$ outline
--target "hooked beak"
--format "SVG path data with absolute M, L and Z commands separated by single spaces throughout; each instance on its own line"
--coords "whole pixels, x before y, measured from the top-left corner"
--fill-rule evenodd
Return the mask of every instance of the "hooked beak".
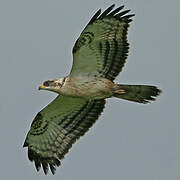
M 39 90 L 45 89 L 47 87 L 45 86 L 42 84 L 41 84 L 38 89 Z

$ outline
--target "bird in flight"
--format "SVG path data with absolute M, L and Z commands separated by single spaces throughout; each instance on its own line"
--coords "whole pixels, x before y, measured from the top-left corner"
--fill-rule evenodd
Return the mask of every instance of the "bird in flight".
M 144 104 L 155 100 L 155 97 L 159 95 L 161 91 L 156 86 L 140 85 L 132 85 L 118 84 L 114 83 L 114 80 L 121 71 L 125 63 L 128 53 L 129 45 L 127 39 L 127 34 L 128 28 L 134 14 L 129 14 L 129 10 L 121 10 L 125 7 L 123 6 L 114 9 L 115 5 L 114 4 L 101 13 L 101 9 L 96 12 L 78 38 L 73 48 L 73 65 L 70 73 L 67 77 L 50 80 L 45 81 L 38 89 L 52 91 L 58 94 L 56 98 L 36 115 L 32 123 L 24 143 L 23 147 L 28 147 L 28 157 L 30 161 L 34 161 L 37 172 L 42 167 L 46 175 L 50 167 L 52 174 L 55 174 L 56 166 L 60 166 L 61 161 L 72 146 L 73 143 L 88 131 L 88 130 L 95 122 L 103 111 L 107 98 L 114 97 Z

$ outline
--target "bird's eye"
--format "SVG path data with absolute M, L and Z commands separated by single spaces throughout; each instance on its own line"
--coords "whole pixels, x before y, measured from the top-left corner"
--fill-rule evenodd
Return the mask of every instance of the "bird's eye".
M 50 86 L 51 81 L 46 81 L 42 84 L 47 87 Z

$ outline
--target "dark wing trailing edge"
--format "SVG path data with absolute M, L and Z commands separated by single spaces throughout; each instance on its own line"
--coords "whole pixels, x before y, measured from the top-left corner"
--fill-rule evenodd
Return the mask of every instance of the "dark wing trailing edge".
M 127 32 L 129 24 L 132 20 L 131 18 L 134 14 L 127 15 L 130 10 L 121 11 L 125 6 L 121 6 L 113 10 L 115 5 L 112 5 L 101 14 L 101 10 L 98 10 L 96 14 L 93 16 L 85 28 L 76 42 L 73 49 L 73 64 L 70 76 L 74 77 L 81 76 L 104 77 L 109 79 L 113 81 L 122 69 L 125 63 L 128 53 L 129 45 L 127 41 Z
M 53 175 L 55 174 L 56 166 L 60 166 L 61 162 L 60 161 L 69 150 L 74 142 L 88 130 L 98 118 L 103 110 L 105 104 L 105 100 L 98 100 L 88 101 L 78 98 L 67 97 L 59 96 L 40 112 L 37 115 L 32 123 L 31 128 L 28 134 L 24 143 L 24 147 L 28 147 L 28 157 L 30 161 L 34 161 L 37 170 L 38 172 L 42 166 L 45 174 L 47 174 L 49 167 Z

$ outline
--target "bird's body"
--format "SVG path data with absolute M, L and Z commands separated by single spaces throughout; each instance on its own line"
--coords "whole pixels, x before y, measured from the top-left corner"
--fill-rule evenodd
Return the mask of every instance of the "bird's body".
M 127 57 L 129 46 L 127 39 L 127 32 L 129 24 L 132 20 L 133 14 L 127 15 L 130 10 L 121 11 L 125 6 L 121 6 L 113 11 L 114 5 L 112 5 L 101 14 L 101 9 L 94 15 L 83 31 L 73 47 L 73 65 L 70 74 L 66 77 L 46 81 L 38 88 L 41 89 L 56 92 L 58 95 L 53 101 L 37 114 L 33 121 L 29 132 L 24 143 L 24 147 L 28 147 L 28 156 L 30 161 L 34 161 L 37 171 L 42 167 L 46 175 L 49 167 L 52 173 L 55 174 L 55 166 L 59 166 L 61 163 L 60 161 L 69 150 L 74 142 L 87 131 L 95 122 L 104 109 L 105 103 L 107 98 L 114 97 L 144 104 L 154 100 L 161 92 L 157 87 L 146 85 L 132 85 L 118 84 L 114 83 L 114 80 L 121 71 L 125 63 Z
M 104 99 L 112 96 L 115 89 L 117 89 L 117 85 L 115 84 L 111 81 L 105 78 L 96 78 L 84 80 L 83 81 L 79 78 L 74 78 L 66 77 L 63 84 L 61 88 L 59 88 L 56 92 L 59 94 L 66 96 L 83 98 L 87 100 L 100 99 Z M 45 88 L 44 85 L 41 85 L 40 89 L 43 89 L 43 86 L 46 90 L 46 86 Z M 62 81 L 62 79 L 58 79 L 55 81 Z

